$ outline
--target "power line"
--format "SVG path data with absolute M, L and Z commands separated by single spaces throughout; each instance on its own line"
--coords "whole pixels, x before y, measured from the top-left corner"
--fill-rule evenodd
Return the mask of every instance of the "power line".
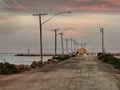
M 8 0 L 3 0 L 5 3 L 6 4 L 5 7 L 6 8 L 10 11 L 12 12 L 16 12 L 17 14 L 21 14 L 19 13 L 17 8 L 19 7 L 15 5 L 17 4 L 14 4 L 12 1 Z
M 20 1 L 22 0 L 17 0 L 17 1 L 27 8 L 30 12 L 35 10 L 32 8 L 35 8 L 31 6 L 33 5 L 28 1 L 26 0 Z
M 29 12 L 28 12 L 29 9 L 31 11 L 30 8 L 27 8 L 31 6 L 26 3 L 26 1 L 24 3 L 21 0 L 16 0 L 16 1 L 15 0 L 13 1 L 12 0 L 3 0 L 4 4 L 7 4 L 3 6 L 7 9 L 8 11 L 17 13 L 18 15 L 23 15 L 23 13 L 26 13 L 27 15 Z M 21 6 L 18 6 L 20 4 Z M 23 5 L 24 7 L 22 7 Z M 31 7 L 32 8 L 32 7 Z

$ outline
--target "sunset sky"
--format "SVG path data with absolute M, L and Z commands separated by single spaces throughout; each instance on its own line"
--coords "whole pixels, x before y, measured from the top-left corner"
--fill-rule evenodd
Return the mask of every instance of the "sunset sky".
M 119 42 L 120 34 L 120 30 L 119 32 L 120 26 L 120 0 L 0 0 L 0 52 L 15 52 L 19 53 L 20 52 L 27 52 L 27 48 L 31 48 L 31 52 L 37 52 L 39 49 L 39 27 L 38 18 L 37 16 L 33 16 L 33 14 L 40 13 L 48 13 L 48 15 L 44 16 L 42 16 L 42 22 L 43 22 L 54 15 L 55 13 L 62 12 L 70 11 L 73 13 L 69 14 L 66 13 L 62 14 L 61 14 L 55 17 L 48 22 L 43 25 L 43 48 L 49 50 L 50 53 L 54 48 L 54 32 L 50 30 L 52 30 L 57 28 L 61 29 L 57 32 L 64 32 L 64 38 L 67 39 L 71 38 L 71 37 L 79 43 L 87 43 L 86 45 L 86 49 L 90 52 L 97 52 L 101 51 L 101 37 L 100 28 L 102 27 L 104 28 L 105 36 L 105 50 L 108 52 L 120 52 L 120 40 Z M 58 49 L 60 49 L 61 48 L 60 37 L 58 34 Z M 69 42 L 69 49 L 70 47 L 70 40 Z

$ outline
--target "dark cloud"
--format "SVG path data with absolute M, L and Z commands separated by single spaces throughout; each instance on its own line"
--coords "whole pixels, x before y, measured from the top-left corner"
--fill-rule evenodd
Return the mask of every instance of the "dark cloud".
M 3 9 L 8 11 L 20 13 L 20 12 L 23 13 L 27 13 L 38 12 L 42 11 L 40 12 L 48 11 L 46 12 L 51 11 L 49 12 L 54 11 L 58 11 L 62 10 L 61 11 L 65 10 L 80 11 L 93 11 L 100 12 L 104 11 L 113 12 L 119 12 L 120 10 L 119 11 L 120 5 L 120 0 L 68 0 L 70 1 L 66 0 L 3 0 L 2 5 L 0 7 L 3 11 Z

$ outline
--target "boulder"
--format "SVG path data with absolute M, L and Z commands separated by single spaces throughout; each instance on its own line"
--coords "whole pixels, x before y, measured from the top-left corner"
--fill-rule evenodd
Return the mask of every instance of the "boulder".
M 33 63 L 31 65 L 32 68 L 41 67 L 45 64 L 44 63 L 40 61 L 36 62 L 38 61 L 33 61 Z
M 24 69 L 24 71 L 32 70 L 30 69 L 32 68 L 28 65 L 26 65 Z
M 54 59 L 55 60 L 52 60 L 53 65 L 54 63 L 58 63 L 58 60 Z
M 19 65 L 15 65 L 16 69 L 21 70 L 19 71 L 23 71 L 25 67 L 25 65 L 23 64 Z
M 37 62 L 35 61 L 33 61 L 31 65 L 32 68 L 36 68 L 37 66 Z

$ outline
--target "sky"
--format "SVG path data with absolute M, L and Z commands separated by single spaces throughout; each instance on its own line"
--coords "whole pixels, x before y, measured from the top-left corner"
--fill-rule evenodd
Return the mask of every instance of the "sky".
M 56 16 L 44 24 L 42 25 L 43 31 L 43 48 L 45 53 L 51 53 L 54 49 L 54 32 L 50 30 L 56 29 L 60 29 L 57 33 L 63 32 L 64 34 L 64 39 L 69 39 L 71 38 L 80 44 L 82 43 L 86 43 L 86 49 L 90 52 L 100 52 L 101 50 L 101 37 L 100 28 L 103 27 L 104 29 L 105 48 L 106 52 L 120 52 L 120 40 L 119 42 L 120 34 L 120 30 L 119 32 L 120 26 L 120 0 L 0 0 L 0 53 L 26 53 L 28 48 L 30 49 L 32 53 L 39 52 L 39 23 L 38 16 L 33 16 L 33 14 L 41 13 L 45 13 L 49 14 L 47 15 L 42 16 L 42 22 L 46 21 L 48 19 L 53 16 L 57 13 L 62 12 L 66 12 L 71 11 L 71 13 L 64 13 Z M 60 35 L 58 35 L 58 49 L 60 52 L 61 48 Z M 69 41 L 69 48 L 71 47 L 70 40 Z M 64 42 L 64 49 L 65 47 L 65 40 Z

